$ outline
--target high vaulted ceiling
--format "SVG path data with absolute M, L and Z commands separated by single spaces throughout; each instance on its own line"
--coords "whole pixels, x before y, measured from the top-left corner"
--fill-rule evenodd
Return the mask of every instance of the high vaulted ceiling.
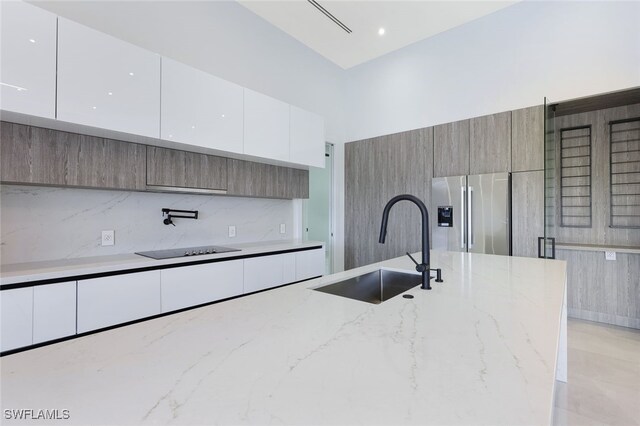
M 347 69 L 418 41 L 494 12 L 518 1 L 410 1 L 322 0 L 239 0 L 239 3 L 341 67 Z M 379 35 L 380 28 L 384 28 L 384 35 Z M 345 30 L 336 20 L 344 25 Z

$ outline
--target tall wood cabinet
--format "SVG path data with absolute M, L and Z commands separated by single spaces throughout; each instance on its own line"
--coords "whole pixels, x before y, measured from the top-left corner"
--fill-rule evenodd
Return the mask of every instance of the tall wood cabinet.
M 399 202 L 390 214 L 386 244 L 378 244 L 378 235 L 384 206 L 392 197 L 402 194 L 411 194 L 417 196 L 428 206 L 431 202 L 431 189 L 433 145 L 433 127 L 416 130 L 349 143 L 345 147 L 345 267 L 349 269 L 403 255 L 407 251 L 421 251 L 420 212 L 413 204 L 406 202 Z
M 470 120 L 459 121 L 440 125 L 434 127 L 434 156 L 433 167 L 434 177 L 460 176 L 469 174 L 469 154 Z
M 470 175 L 480 174 L 511 171 L 511 111 L 473 118 L 472 117 L 470 125 Z
M 540 170 L 538 171 L 520 172 L 512 173 L 512 256 L 533 257 L 537 257 L 538 253 L 538 237 L 544 236 L 544 171 Z

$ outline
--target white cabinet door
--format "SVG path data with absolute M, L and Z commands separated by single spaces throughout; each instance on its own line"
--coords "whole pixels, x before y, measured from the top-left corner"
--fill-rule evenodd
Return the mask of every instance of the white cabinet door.
M 162 312 L 166 312 L 232 297 L 243 293 L 243 260 L 232 260 L 217 263 L 189 266 L 161 270 L 162 306 Z
M 42 9 L 22 2 L 9 1 L 1 3 L 0 36 L 1 43 L 0 56 L 0 109 L 49 118 L 55 118 L 56 67 L 56 34 L 57 16 Z
M 59 120 L 150 137 L 159 137 L 160 123 L 160 56 L 110 36 L 65 19 L 59 17 L 58 40 L 58 65 L 57 116 Z
M 291 268 L 291 257 L 286 254 L 265 256 L 246 259 L 244 261 L 244 292 L 245 294 L 285 284 L 285 265 Z M 290 276 L 289 271 L 286 275 Z
M 80 333 L 155 315 L 161 313 L 160 294 L 160 271 L 150 271 L 145 272 L 119 275 L 78 281 L 77 306 L 77 329 Z
M 32 338 L 32 330 L 33 318 L 32 314 L 33 306 L 33 287 L 22 288 L 0 291 L 0 320 L 1 326 L 0 343 L 1 351 L 5 351 L 31 345 L 33 341 Z
M 167 58 L 162 58 L 161 137 L 163 139 L 230 152 L 243 153 L 243 88 L 214 76 Z
M 289 141 L 289 105 L 280 101 L 248 89 L 244 89 L 244 153 L 249 155 L 278 160 L 289 161 L 290 154 Z
M 70 281 L 61 283 L 42 285 L 34 287 L 33 302 L 33 343 L 39 343 L 76 334 L 76 281 Z
M 325 252 L 324 247 L 320 249 L 318 249 L 296 252 L 296 281 L 303 280 L 324 275 L 325 273 Z
M 284 264 L 283 267 L 283 280 L 282 284 L 291 283 L 296 281 L 296 253 L 288 253 L 282 255 Z
M 290 106 L 290 161 L 294 163 L 302 164 L 321 168 L 325 168 L 325 150 L 324 119 L 318 115 L 304 110 L 294 106 Z

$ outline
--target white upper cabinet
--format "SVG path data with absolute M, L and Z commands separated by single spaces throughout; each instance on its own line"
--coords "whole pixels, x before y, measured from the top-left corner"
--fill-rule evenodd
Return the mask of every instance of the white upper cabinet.
M 248 89 L 244 89 L 244 154 L 276 160 L 290 161 L 289 126 L 289 105 L 283 102 Z
M 321 168 L 325 168 L 325 150 L 324 119 L 319 115 L 304 110 L 294 106 L 290 106 L 290 161 L 294 163 L 302 164 Z
M 65 19 L 59 17 L 58 32 L 58 69 L 57 116 L 59 120 L 138 135 L 153 137 L 160 137 L 160 56 L 120 40 Z
M 167 58 L 162 58 L 162 85 L 161 138 L 168 140 L 235 153 L 243 153 L 243 88 L 214 76 Z
M 3 1 L 0 7 L 0 38 L 1 42 L 0 57 L 0 108 L 4 110 L 55 119 L 56 68 L 56 16 L 40 8 L 22 2 L 12 1 Z

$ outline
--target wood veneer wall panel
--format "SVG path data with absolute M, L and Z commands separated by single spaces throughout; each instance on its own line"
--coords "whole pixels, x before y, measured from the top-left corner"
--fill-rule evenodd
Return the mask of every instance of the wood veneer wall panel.
M 417 196 L 429 207 L 431 200 L 431 182 L 433 159 L 433 127 L 416 130 L 349 143 L 345 147 L 345 268 L 348 269 L 404 255 L 406 251 L 415 252 L 421 250 L 421 224 L 419 210 L 412 204 L 404 201 L 397 204 L 390 214 L 386 244 L 379 244 L 378 240 L 383 208 L 394 195 L 411 194 Z M 436 220 L 432 213 L 431 220 Z
M 556 158 L 560 159 L 560 147 L 559 142 L 561 129 L 566 128 L 587 125 L 591 125 L 591 164 L 592 228 L 574 228 L 555 226 L 557 240 L 562 242 L 575 243 L 617 245 L 640 247 L 640 229 L 610 228 L 610 173 L 609 156 L 610 152 L 609 125 L 610 121 L 636 117 L 640 117 L 640 104 L 632 105 L 557 117 L 555 126 L 556 134 Z M 556 205 L 560 206 L 559 179 L 556 194 Z M 560 162 L 556 161 L 556 174 L 558 180 L 560 176 Z M 559 208 L 556 208 L 556 224 L 560 224 Z
M 567 297 L 569 315 L 573 317 L 630 327 L 640 328 L 640 279 L 640 254 L 626 253 L 617 253 L 617 261 L 606 261 L 603 252 L 558 249 L 557 254 L 558 259 L 567 261 L 568 288 Z

